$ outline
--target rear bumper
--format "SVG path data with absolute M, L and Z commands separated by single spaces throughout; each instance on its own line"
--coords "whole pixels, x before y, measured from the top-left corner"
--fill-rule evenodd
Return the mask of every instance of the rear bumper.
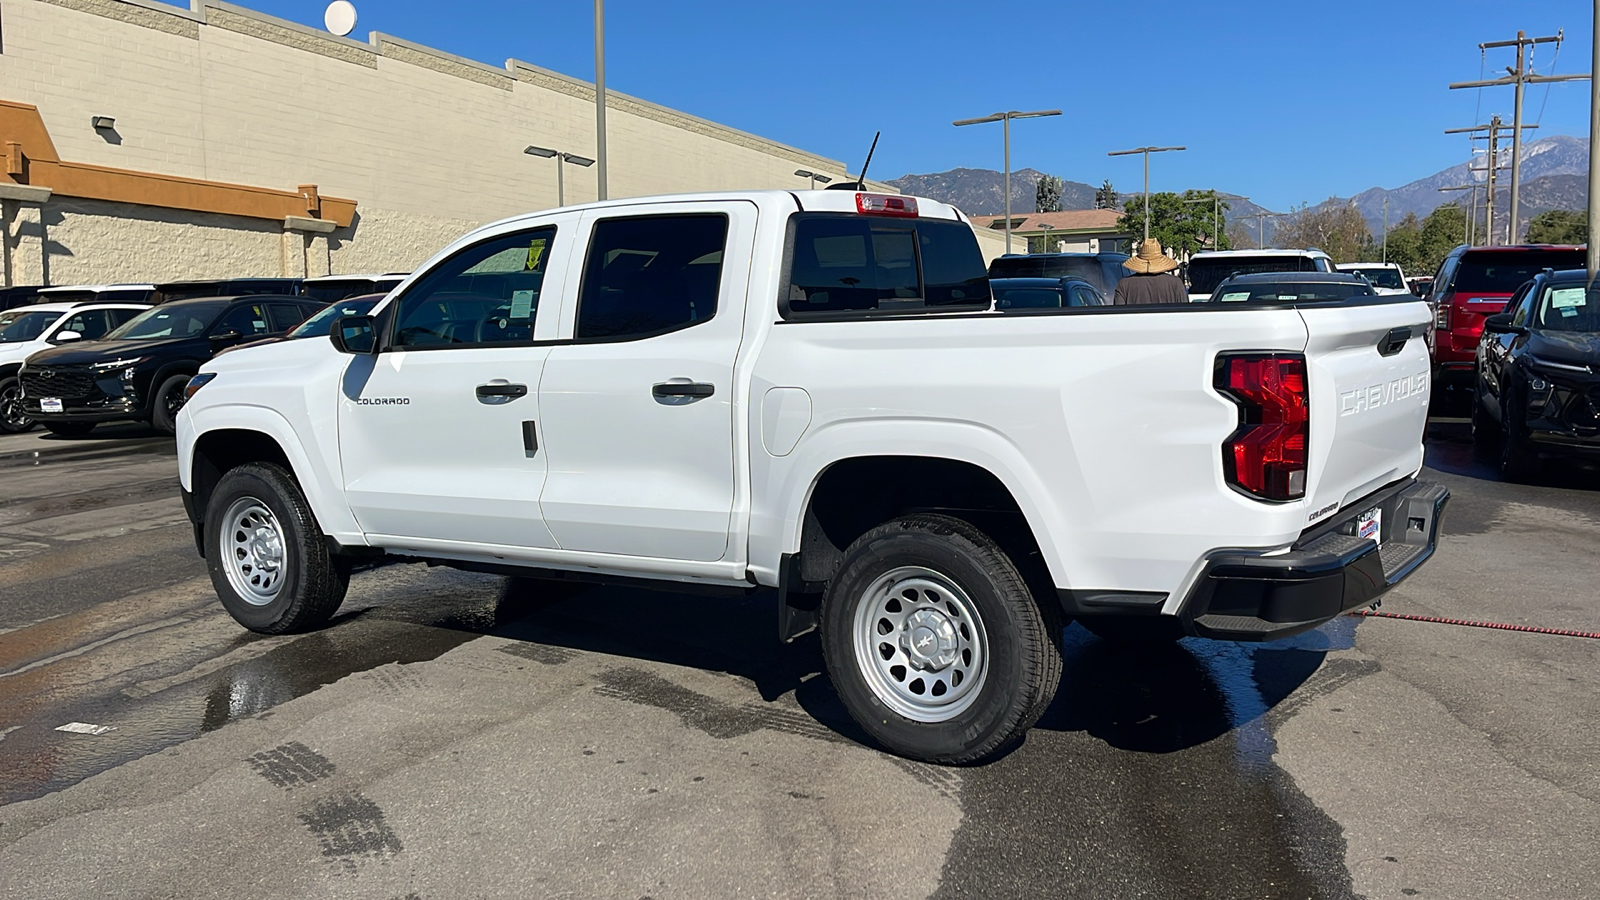
M 1415 570 L 1433 554 L 1437 544 L 1440 520 L 1450 494 L 1442 484 L 1407 479 L 1353 503 L 1334 519 L 1307 531 L 1288 552 L 1268 557 L 1252 551 L 1219 550 L 1209 555 L 1204 571 L 1181 604 L 1178 617 L 1186 633 L 1197 636 L 1238 641 L 1264 641 L 1290 636 L 1316 627 L 1349 610 L 1369 605 Z M 1373 507 L 1382 510 L 1381 543 L 1353 536 L 1355 520 Z

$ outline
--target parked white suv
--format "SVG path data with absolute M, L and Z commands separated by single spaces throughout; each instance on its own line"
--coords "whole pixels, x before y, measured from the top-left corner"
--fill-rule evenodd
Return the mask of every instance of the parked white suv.
M 1288 272 L 1333 272 L 1335 268 L 1331 258 L 1321 250 L 1264 249 L 1229 251 L 1201 251 L 1191 256 L 1185 267 L 1189 298 L 1192 302 L 1210 300 L 1217 286 L 1234 275 Z
M 1359 275 L 1367 279 L 1379 295 L 1398 296 L 1412 293 L 1400 265 L 1396 263 L 1349 263 L 1337 265 L 1338 271 Z
M 328 342 L 308 340 L 239 349 L 205 363 L 177 420 L 183 500 L 222 604 L 244 627 L 272 634 L 324 624 L 343 600 L 352 559 L 384 555 L 492 573 L 745 593 L 777 589 L 778 633 L 786 639 L 818 627 L 827 668 L 842 700 L 872 738 L 908 757 L 948 763 L 983 760 L 1015 743 L 1050 702 L 1063 668 L 1057 641 L 1066 615 L 1103 634 L 1260 640 L 1301 632 L 1377 598 L 1431 555 L 1446 490 L 1418 480 L 1428 396 L 1425 304 L 1333 302 L 993 310 L 982 256 L 965 218 L 951 206 L 919 198 L 839 191 L 771 191 L 621 200 L 518 217 L 474 230 L 425 264 L 367 315 L 337 319 Z
M 0 311 L 0 433 L 20 433 L 30 430 L 37 423 L 23 412 L 19 370 L 28 356 L 38 351 L 71 342 L 96 340 L 149 308 L 149 304 L 78 302 L 43 302 Z

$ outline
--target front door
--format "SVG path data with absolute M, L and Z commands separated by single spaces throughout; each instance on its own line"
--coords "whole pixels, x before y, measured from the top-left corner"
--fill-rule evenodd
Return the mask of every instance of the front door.
M 540 506 L 561 549 L 695 561 L 718 561 L 726 555 L 735 492 L 734 363 L 739 349 L 756 219 L 756 206 L 740 202 L 662 204 L 660 214 L 622 216 L 601 211 L 586 214 L 587 247 L 573 314 L 564 316 L 563 331 L 572 341 L 551 348 L 540 392 L 549 471 Z
M 546 476 L 546 460 L 539 443 L 539 381 L 549 348 L 534 345 L 542 313 L 541 296 L 560 297 L 560 263 L 551 257 L 563 249 L 556 223 L 488 237 L 457 252 L 412 284 L 386 311 L 389 337 L 379 355 L 354 357 L 347 369 L 339 403 L 340 452 L 348 501 L 361 528 L 380 546 L 386 536 L 461 543 L 464 553 L 473 545 L 552 548 L 556 545 L 540 513 L 538 501 Z M 553 331 L 554 302 L 542 318 Z

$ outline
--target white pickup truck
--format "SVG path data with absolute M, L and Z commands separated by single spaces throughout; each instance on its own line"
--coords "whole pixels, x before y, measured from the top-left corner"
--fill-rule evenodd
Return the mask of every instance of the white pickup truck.
M 272 634 L 322 625 L 342 602 L 353 559 L 383 555 L 505 575 L 775 592 L 780 638 L 817 628 L 829 675 L 852 716 L 881 745 L 911 758 L 950 763 L 983 761 L 1018 741 L 1051 700 L 1060 678 L 1059 634 L 1067 617 L 1114 638 L 1270 639 L 1306 630 L 1374 600 L 1432 555 L 1446 490 L 1418 479 L 1429 389 L 1425 304 L 1378 298 L 1298 306 L 1230 304 L 994 311 L 976 238 L 959 210 L 927 199 L 833 190 L 748 192 L 623 200 L 536 213 L 483 227 L 458 240 L 405 280 L 371 315 L 340 319 L 328 341 L 289 341 L 219 355 L 189 385 L 177 432 L 184 499 L 222 604 L 244 627 Z

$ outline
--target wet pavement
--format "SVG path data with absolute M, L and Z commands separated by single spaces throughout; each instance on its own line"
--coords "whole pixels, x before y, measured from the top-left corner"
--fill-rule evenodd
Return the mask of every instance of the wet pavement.
M 170 440 L 131 430 L 74 442 L 31 435 L 0 438 L 0 895 L 461 897 L 598 896 L 1590 897 L 1600 872 L 1600 771 L 1596 771 L 1600 642 L 1384 619 L 1345 618 L 1291 640 L 1252 646 L 1190 639 L 1171 646 L 1129 651 L 1069 626 L 1062 690 L 1024 746 L 988 767 L 947 769 L 905 762 L 866 747 L 827 683 L 814 637 L 775 643 L 773 596 L 715 599 L 615 588 L 572 591 L 418 565 L 387 565 L 358 572 L 335 624 L 309 635 L 264 638 L 239 629 L 217 604 L 178 501 Z M 1554 466 L 1541 486 L 1503 485 L 1457 419 L 1430 428 L 1428 466 L 1454 493 L 1440 554 L 1386 600 L 1386 611 L 1600 631 L 1600 478 L 1588 467 Z

